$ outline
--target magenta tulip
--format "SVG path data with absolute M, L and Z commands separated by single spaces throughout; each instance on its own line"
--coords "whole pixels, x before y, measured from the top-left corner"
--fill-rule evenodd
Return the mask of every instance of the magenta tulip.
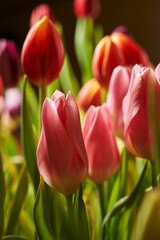
M 75 14 L 78 18 L 82 18 L 89 17 L 94 18 L 98 16 L 100 11 L 100 1 L 98 0 L 74 0 L 74 10 Z
M 126 146 L 130 152 L 137 156 L 139 156 L 151 160 L 155 160 L 155 141 L 153 127 L 153 118 L 151 109 L 154 107 L 156 108 L 157 114 L 160 112 L 160 105 L 157 93 L 159 94 L 160 90 L 160 85 L 155 76 L 154 71 L 150 68 L 144 68 L 137 65 L 132 70 L 131 80 L 128 91 L 123 101 L 124 124 L 125 126 L 124 133 Z M 152 107 L 151 100 L 153 97 L 156 104 Z
M 56 90 L 51 99 L 47 98 L 45 99 L 42 110 L 42 130 L 37 150 L 37 162 L 39 171 L 42 176 L 47 184 L 54 188 L 58 191 L 66 195 L 70 195 L 74 193 L 80 186 L 84 181 L 87 175 L 88 163 L 86 152 L 85 148 L 80 124 L 80 120 L 78 108 L 75 100 L 71 92 L 69 92 L 66 98 L 64 94 Z
M 111 177 L 116 172 L 120 165 L 120 156 L 118 150 L 116 141 L 111 117 L 108 109 L 106 103 L 101 106 L 97 107 L 91 106 L 87 112 L 84 123 L 83 135 L 86 148 L 88 157 L 88 177 L 93 181 L 98 184 L 103 182 Z
M 107 99 L 107 105 L 109 109 L 113 120 L 114 128 L 115 132 L 117 136 L 123 139 L 124 137 L 124 129 L 123 116 L 122 105 L 123 99 L 125 96 L 128 90 L 131 72 L 131 68 L 128 67 L 118 66 L 113 71 L 110 81 Z
M 5 91 L 5 108 L 6 112 L 8 112 L 11 117 L 14 118 L 20 117 L 21 108 L 22 100 L 22 94 L 18 88 L 10 88 Z
M 18 49 L 14 41 L 3 39 L 1 39 L 0 42 L 0 74 L 2 78 L 3 84 L 5 88 L 14 87 L 16 86 L 19 80 L 21 73 L 20 61 Z

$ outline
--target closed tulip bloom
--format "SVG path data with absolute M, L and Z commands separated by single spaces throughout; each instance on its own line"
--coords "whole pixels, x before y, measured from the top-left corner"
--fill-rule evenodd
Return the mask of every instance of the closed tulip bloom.
M 126 146 L 130 152 L 137 156 L 139 156 L 151 160 L 155 160 L 155 146 L 153 126 L 152 122 L 153 117 L 151 113 L 151 108 L 154 108 L 151 104 L 153 97 L 156 104 L 154 106 L 158 114 L 160 107 L 159 103 L 158 98 L 156 93 L 160 92 L 160 87 L 159 83 L 156 78 L 154 71 L 150 68 L 144 68 L 137 65 L 132 70 L 131 80 L 128 91 L 123 101 L 123 105 L 124 123 L 125 127 L 124 130 L 125 142 Z
M 1 39 L 0 42 L 0 74 L 2 78 L 3 82 L 4 88 L 15 87 L 17 84 L 19 80 L 21 73 L 20 61 L 18 49 L 14 41 L 3 39 Z
M 42 176 L 47 184 L 54 188 L 58 191 L 66 195 L 70 195 L 74 193 L 80 186 L 84 181 L 86 177 L 88 165 L 88 162 L 85 148 L 80 124 L 80 120 L 78 108 L 75 100 L 71 92 L 69 92 L 66 98 L 64 94 L 56 90 L 51 99 L 47 98 L 44 102 L 42 110 L 42 130 L 37 150 L 37 162 L 39 171 Z
M 135 65 L 136 63 L 141 64 L 145 66 L 149 66 L 149 59 L 147 55 L 143 49 L 130 37 L 125 34 L 119 33 L 113 33 L 113 34 L 106 36 L 100 41 L 96 47 L 93 55 L 92 64 L 92 68 L 93 76 L 98 80 L 101 85 L 107 89 L 108 89 L 109 84 L 113 69 L 119 65 L 127 66 L 130 65 Z
M 110 111 L 113 121 L 114 129 L 117 136 L 123 139 L 124 137 L 124 125 L 123 118 L 122 103 L 125 96 L 128 90 L 130 79 L 131 72 L 131 68 L 130 67 L 118 66 L 113 71 L 110 82 L 108 91 L 107 100 L 107 105 Z
M 91 105 L 98 106 L 102 104 L 103 92 L 103 90 L 99 83 L 98 83 L 96 79 L 91 79 L 83 86 L 79 92 L 77 99 L 77 102 L 80 108 L 84 110 L 86 112 Z
M 118 150 L 116 141 L 112 122 L 110 114 L 106 104 L 102 104 L 104 105 L 97 107 L 91 106 L 87 112 L 85 118 L 83 131 L 83 135 L 88 157 L 88 177 L 93 181 L 98 184 L 103 182 L 113 176 L 113 175 L 118 169 L 120 165 L 120 156 Z
M 55 80 L 58 76 L 62 67 L 64 59 L 64 49 L 62 40 L 53 23 L 53 22 L 46 17 L 44 17 L 33 26 L 29 31 L 27 36 L 23 45 L 21 56 L 21 61 L 24 72 L 27 76 L 31 82 L 38 86 L 47 85 Z
M 38 21 L 45 16 L 46 16 L 51 20 L 54 22 L 55 22 L 55 16 L 53 14 L 52 10 L 48 4 L 41 4 L 39 5 L 35 8 L 33 10 L 31 14 L 30 21 L 30 28 Z
M 74 10 L 75 14 L 78 18 L 82 18 L 89 17 L 94 18 L 98 16 L 100 11 L 100 1 L 98 0 L 74 0 Z

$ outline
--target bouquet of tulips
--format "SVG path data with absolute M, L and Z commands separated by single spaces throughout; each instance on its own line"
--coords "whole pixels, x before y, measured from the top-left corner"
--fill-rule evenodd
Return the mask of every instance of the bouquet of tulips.
M 110 35 L 104 36 L 102 27 L 93 21 L 100 12 L 100 0 L 74 0 L 74 10 L 77 20 L 74 39 L 75 51 L 82 75 L 77 79 L 66 49 L 62 25 L 57 20 L 53 14 L 52 9 L 46 4 L 42 4 L 36 7 L 31 14 L 30 27 L 20 53 L 14 41 L 5 39 L 0 39 L 0 239 L 5 240 L 129 240 L 160 240 L 160 122 L 160 65 L 154 67 L 147 54 L 129 33 L 126 27 L 120 26 L 113 31 Z

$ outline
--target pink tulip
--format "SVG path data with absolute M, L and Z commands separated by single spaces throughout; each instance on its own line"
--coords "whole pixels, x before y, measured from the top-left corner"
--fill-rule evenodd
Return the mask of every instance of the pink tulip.
M 17 47 L 14 41 L 3 39 L 1 39 L 0 42 L 0 74 L 2 78 L 3 84 L 5 88 L 14 87 L 16 86 L 19 80 L 21 73 L 20 61 L 18 48 Z
M 123 116 L 122 105 L 123 99 L 125 96 L 128 90 L 131 72 L 131 68 L 122 66 L 117 66 L 113 71 L 110 81 L 107 99 L 107 105 L 110 111 L 113 121 L 114 129 L 117 136 L 123 139 L 124 137 L 124 129 Z
M 137 65 L 132 70 L 131 80 L 128 91 L 123 101 L 124 124 L 125 126 L 124 132 L 125 138 L 125 143 L 129 151 L 135 155 L 151 160 L 155 160 L 155 144 L 153 128 L 153 123 L 152 125 L 153 117 L 151 114 L 151 108 L 155 107 L 157 112 L 160 113 L 160 106 L 158 98 L 157 93 L 160 94 L 160 85 L 155 76 L 154 71 L 150 68 L 144 68 Z M 151 103 L 153 98 L 155 99 L 156 105 L 152 106 Z
M 30 21 L 30 28 L 38 21 L 43 17 L 46 16 L 51 20 L 54 22 L 55 22 L 55 16 L 53 14 L 52 10 L 48 4 L 41 4 L 39 5 L 35 8 L 33 10 L 31 14 Z
M 37 162 L 39 171 L 42 176 L 47 184 L 54 188 L 58 191 L 66 195 L 70 195 L 74 193 L 80 186 L 84 181 L 86 177 L 88 165 L 88 162 L 85 148 L 80 124 L 80 120 L 78 108 L 75 100 L 71 92 L 69 92 L 66 98 L 64 94 L 56 90 L 51 99 L 47 98 L 45 99 L 42 110 L 42 130 L 38 146 L 37 153 Z
M 74 0 L 74 9 L 75 15 L 79 18 L 89 17 L 94 18 L 98 16 L 100 11 L 100 1 L 98 0 Z
M 84 123 L 83 135 L 86 148 L 88 157 L 88 177 L 93 181 L 98 184 L 103 182 L 111 177 L 116 172 L 120 165 L 120 157 L 117 146 L 112 122 L 110 114 L 106 104 L 102 104 L 104 105 L 97 107 L 91 106 L 87 112 Z
M 21 62 L 24 72 L 32 83 L 36 84 L 38 86 L 47 85 L 54 81 L 58 77 L 62 67 L 64 60 L 64 48 L 62 40 L 54 25 L 52 21 L 46 17 L 44 17 L 36 23 L 29 31 L 26 38 L 22 48 L 21 57 Z

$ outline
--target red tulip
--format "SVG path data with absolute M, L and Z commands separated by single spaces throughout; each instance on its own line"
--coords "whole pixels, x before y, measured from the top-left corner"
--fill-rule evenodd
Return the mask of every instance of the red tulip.
M 98 106 L 102 104 L 103 90 L 100 85 L 97 81 L 96 79 L 91 79 L 83 86 L 79 92 L 77 99 L 77 102 L 80 108 L 82 109 L 86 112 L 91 105 Z
M 99 0 L 74 0 L 74 10 L 75 14 L 78 18 L 82 18 L 89 17 L 94 18 L 98 16 L 100 11 L 100 4 Z
M 110 81 L 107 98 L 107 105 L 110 111 L 113 121 L 114 129 L 117 136 L 123 139 L 124 135 L 124 129 L 123 116 L 122 105 L 123 99 L 125 96 L 128 90 L 131 72 L 131 68 L 122 66 L 117 66 L 113 71 Z
M 66 98 L 64 94 L 56 90 L 51 99 L 47 98 L 44 102 L 42 110 L 42 130 L 40 140 L 38 145 L 37 154 L 37 160 L 38 168 L 45 182 L 49 185 L 54 188 L 58 191 L 66 195 L 73 194 L 80 186 L 84 181 L 86 177 L 87 171 L 87 157 L 82 134 L 80 123 L 80 119 L 77 105 L 75 100 L 71 92 L 69 92 Z
M 45 16 L 46 16 L 51 20 L 54 22 L 55 22 L 55 16 L 53 14 L 52 10 L 48 4 L 41 4 L 39 5 L 35 8 L 33 10 L 31 14 L 30 21 L 30 28 L 38 21 Z
M 153 127 L 152 120 L 153 122 L 153 117 L 151 114 L 151 108 L 153 107 L 151 104 L 151 99 L 155 99 L 156 104 L 155 106 L 157 113 L 160 113 L 160 107 L 159 100 L 156 93 L 160 93 L 160 85 L 155 76 L 154 71 L 150 68 L 144 68 L 137 65 L 132 70 L 131 80 L 128 91 L 123 101 L 123 108 L 125 131 L 124 129 L 125 143 L 129 151 L 135 155 L 151 160 L 155 160 L 155 143 Z
M 47 85 L 56 79 L 58 76 L 62 67 L 64 59 L 64 49 L 63 44 L 61 38 L 56 29 L 52 21 L 47 18 L 48 17 L 44 17 L 39 21 L 30 29 L 23 45 L 21 56 L 21 61 L 24 72 L 30 80 L 33 83 L 39 86 Z
M 18 49 L 14 41 L 3 39 L 1 39 L 0 42 L 0 74 L 2 78 L 4 87 L 7 88 L 16 86 L 19 80 L 21 73 L 21 71 L 20 62 Z
M 116 172 L 120 165 L 120 157 L 117 146 L 112 122 L 110 114 L 106 104 L 101 105 L 103 106 L 97 107 L 91 106 L 87 112 L 84 123 L 83 135 L 86 148 L 88 157 L 88 177 L 94 182 L 99 184 L 108 179 Z
M 125 34 L 118 33 L 114 33 L 109 36 L 106 36 L 100 41 L 95 49 L 92 62 L 92 66 L 93 76 L 98 80 L 101 85 L 107 89 L 108 89 L 109 84 L 112 73 L 114 68 L 119 65 L 127 66 L 128 65 L 135 65 L 136 63 L 141 64 L 145 66 L 149 66 L 149 60 L 147 55 L 143 49 L 130 37 Z

